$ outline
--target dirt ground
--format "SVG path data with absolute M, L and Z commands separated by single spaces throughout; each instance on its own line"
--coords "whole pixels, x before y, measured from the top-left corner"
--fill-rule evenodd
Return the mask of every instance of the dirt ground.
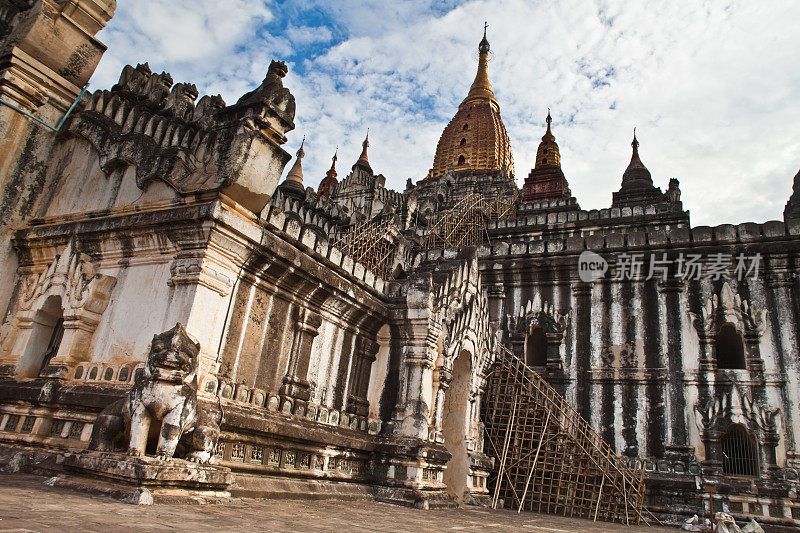
M 62 488 L 45 486 L 43 477 L 17 474 L 0 474 L 0 532 L 47 531 L 115 532 L 134 531 L 206 531 L 329 532 L 336 533 L 359 532 L 421 532 L 528 531 L 532 533 L 603 532 L 675 532 L 675 529 L 633 527 L 529 513 L 518 514 L 513 511 L 477 509 L 417 510 L 377 502 L 234 499 L 223 505 L 169 505 L 137 506 L 121 503 L 108 497 L 91 495 Z

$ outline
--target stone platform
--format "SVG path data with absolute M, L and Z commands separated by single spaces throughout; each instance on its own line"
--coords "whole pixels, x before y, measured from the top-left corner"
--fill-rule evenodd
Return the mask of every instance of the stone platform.
M 62 465 L 68 475 L 55 477 L 52 483 L 89 492 L 98 492 L 119 498 L 136 497 L 137 489 L 146 489 L 156 501 L 181 501 L 188 498 L 228 498 L 231 494 L 227 491 L 234 479 L 229 468 L 212 465 L 203 465 L 177 459 L 167 461 L 147 456 L 135 457 L 117 453 L 90 451 L 84 451 L 75 453 L 65 453 Z

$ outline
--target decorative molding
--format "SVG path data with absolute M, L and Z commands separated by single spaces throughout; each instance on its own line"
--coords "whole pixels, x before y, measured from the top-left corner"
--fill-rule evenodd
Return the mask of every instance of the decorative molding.
M 746 337 L 759 337 L 765 330 L 767 313 L 766 309 L 759 310 L 752 307 L 748 300 L 742 299 L 740 295 L 734 292 L 729 283 L 725 282 L 719 296 L 715 294 L 706 300 L 699 316 L 689 311 L 689 316 L 701 339 L 712 337 L 725 322 L 733 323 Z

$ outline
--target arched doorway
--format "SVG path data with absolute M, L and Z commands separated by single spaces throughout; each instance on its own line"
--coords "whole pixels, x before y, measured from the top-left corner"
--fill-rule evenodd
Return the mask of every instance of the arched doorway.
M 462 352 L 455 360 L 452 372 L 452 380 L 447 390 L 443 407 L 442 430 L 445 447 L 452 456 L 444 472 L 444 481 L 447 486 L 447 491 L 457 502 L 461 502 L 468 487 L 470 460 L 467 447 L 470 428 L 470 400 L 472 367 L 471 356 L 470 352 Z
M 525 348 L 525 360 L 527 365 L 533 367 L 544 367 L 547 363 L 547 338 L 544 329 L 540 326 L 534 326 L 526 337 Z
M 18 362 L 17 373 L 19 377 L 37 377 L 56 355 L 60 346 L 64 330 L 61 300 L 60 296 L 50 296 L 34 317 L 29 339 L 23 355 Z
M 745 369 L 746 365 L 742 338 L 735 326 L 731 323 L 724 323 L 716 335 L 715 349 L 717 368 L 722 369 Z

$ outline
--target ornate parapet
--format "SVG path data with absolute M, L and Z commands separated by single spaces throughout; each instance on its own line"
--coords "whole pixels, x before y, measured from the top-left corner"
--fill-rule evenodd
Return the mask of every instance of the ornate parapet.
M 492 238 L 492 243 L 477 247 L 480 260 L 515 256 L 564 255 L 578 255 L 587 249 L 600 254 L 620 252 L 647 251 L 652 249 L 662 251 L 667 246 L 678 249 L 682 248 L 765 244 L 771 242 L 794 239 L 800 234 L 800 218 L 787 221 L 770 221 L 762 223 L 723 224 L 715 227 L 701 226 L 690 228 L 678 225 L 669 229 L 648 229 L 644 231 L 620 231 L 617 227 L 632 217 L 636 217 L 639 212 L 657 215 L 657 210 L 625 207 L 586 212 L 563 212 L 487 221 L 487 230 Z M 544 227 L 551 233 L 555 225 L 569 225 L 569 237 L 537 235 Z M 604 234 L 590 232 L 604 221 L 615 227 Z M 444 255 L 446 251 L 433 249 L 426 252 L 426 260 L 433 260 Z M 584 223 L 590 231 L 582 235 L 575 235 L 574 224 Z
M 102 171 L 108 176 L 132 166 L 135 170 L 136 185 L 143 190 L 153 181 L 162 181 L 183 196 L 219 191 L 256 214 L 263 209 L 277 185 L 282 169 L 291 156 L 279 147 L 287 141 L 284 134 L 294 128 L 294 99 L 281 83 L 287 68 L 281 63 L 273 61 L 264 83 L 233 106 L 226 107 L 220 96 L 204 96 L 195 104 L 199 92 L 193 84 L 182 83 L 174 84 L 171 75 L 153 73 L 147 64 L 125 67 L 117 84 L 109 91 L 98 91 L 86 98 L 84 109 L 69 120 L 67 131 L 69 135 L 86 139 L 97 151 Z

